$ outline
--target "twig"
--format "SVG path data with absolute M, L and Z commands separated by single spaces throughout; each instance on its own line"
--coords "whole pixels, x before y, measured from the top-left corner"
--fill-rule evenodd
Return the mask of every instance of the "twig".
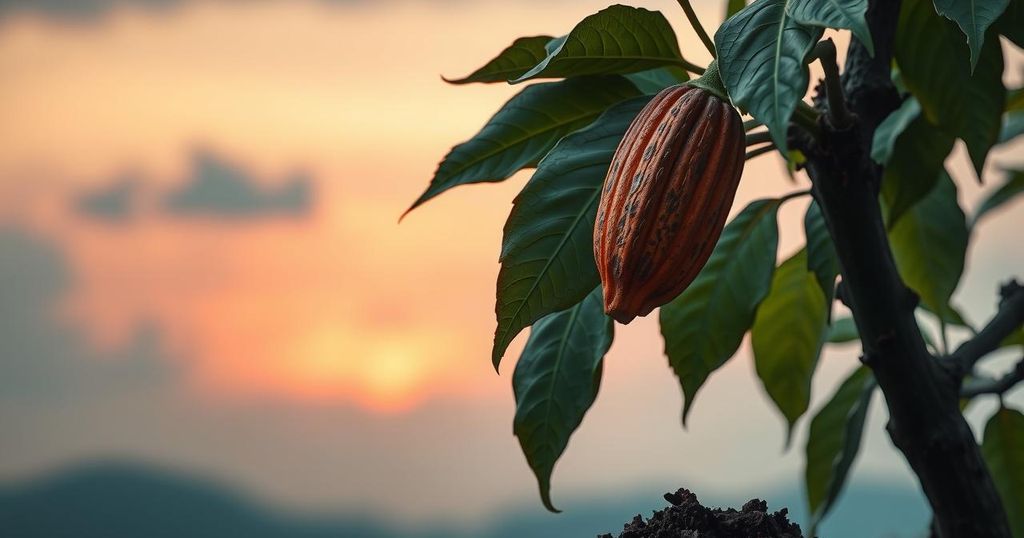
M 978 361 L 984 356 L 998 348 L 1003 340 L 1024 324 L 1024 288 L 1016 280 L 1012 280 L 1000 288 L 1001 299 L 998 312 L 974 337 L 960 345 L 957 349 L 947 360 L 956 374 L 963 376 L 971 372 Z
M 749 151 L 745 154 L 745 159 L 749 160 L 770 152 L 776 150 L 776 146 L 772 143 L 767 145 L 756 148 Z
M 715 47 L 713 42 L 701 24 L 695 13 L 689 0 L 676 0 L 684 11 L 691 25 L 713 58 L 717 58 Z
M 829 118 L 833 126 L 839 129 L 844 129 L 852 123 L 853 118 L 846 105 L 836 57 L 836 48 L 832 39 L 828 38 L 816 44 L 811 57 L 818 59 L 823 69 L 825 77 L 826 91 L 829 110 Z
M 762 132 L 750 133 L 746 134 L 746 145 L 750 146 L 767 142 L 771 142 L 772 140 L 770 133 L 767 131 L 760 131 Z
M 961 397 L 968 398 L 984 394 L 991 394 L 1002 395 L 1024 380 L 1024 357 L 1015 366 L 1013 370 L 1001 377 L 996 379 L 974 379 L 967 383 L 965 383 L 960 392 Z

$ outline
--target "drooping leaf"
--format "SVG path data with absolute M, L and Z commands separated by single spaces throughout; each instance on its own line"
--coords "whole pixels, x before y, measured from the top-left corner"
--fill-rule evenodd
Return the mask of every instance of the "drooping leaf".
M 429 186 L 407 212 L 449 189 L 464 184 L 503 181 L 520 169 L 535 165 L 562 137 L 591 123 L 609 106 L 640 94 L 633 84 L 621 76 L 576 77 L 562 81 L 531 85 L 507 102 L 472 139 L 454 147 L 440 164 Z
M 1016 410 L 1002 407 L 987 422 L 983 436 L 982 453 L 1002 500 L 1014 536 L 1024 536 L 1024 414 Z
M 533 67 L 511 82 L 515 83 L 535 78 L 556 78 L 594 74 L 621 74 L 637 72 L 668 65 L 682 65 L 682 58 L 676 37 L 669 23 L 660 12 L 620 5 L 613 5 L 593 15 L 588 16 L 575 26 L 570 33 L 551 42 L 546 56 Z
M 950 312 L 949 300 L 957 286 L 963 271 L 968 239 L 968 230 L 964 215 L 958 204 L 956 186 L 943 170 L 937 183 L 930 193 L 913 206 L 890 230 L 888 234 L 896 264 L 900 274 L 907 285 L 919 294 L 923 305 L 937 313 Z
M 827 338 L 827 342 L 837 344 L 855 341 L 859 341 L 859 333 L 854 320 L 852 317 L 844 317 L 834 320 L 829 328 Z
M 989 195 L 979 206 L 974 215 L 971 226 L 973 227 L 983 216 L 1011 201 L 1018 195 L 1024 192 L 1024 170 L 1011 170 L 1003 184 Z
M 725 19 L 730 18 L 741 10 L 747 5 L 746 0 L 727 0 Z
M 919 102 L 927 120 L 947 133 L 964 140 L 979 179 L 990 147 L 998 140 L 1006 88 L 1002 85 L 1003 57 L 998 39 L 987 39 L 972 73 L 972 68 L 968 48 L 959 29 L 952 22 L 937 14 L 931 0 L 905 0 L 902 5 L 894 46 L 895 59 L 899 66 L 903 82 Z
M 465 77 L 460 79 L 443 79 L 451 84 L 484 83 L 506 82 L 523 74 L 545 58 L 546 54 L 545 46 L 555 38 L 549 36 L 518 37 L 512 44 L 484 66 Z
M 751 338 L 756 370 L 768 394 L 787 421 L 786 446 L 790 444 L 794 424 L 807 409 L 810 401 L 811 382 L 826 335 L 828 324 L 825 297 L 814 273 L 808 271 L 807 250 L 801 250 L 780 265 L 773 276 L 770 292 L 758 308 L 751 332 Z
M 876 130 L 872 155 L 878 162 L 886 165 L 883 176 L 881 195 L 886 211 L 886 222 L 890 228 L 896 224 L 903 214 L 932 190 L 940 174 L 945 158 L 953 148 L 954 137 L 930 124 L 922 114 L 911 118 L 912 110 L 921 110 L 913 105 L 911 99 L 884 121 L 879 130 L 885 129 L 881 135 Z
M 777 212 L 780 202 L 776 198 L 752 202 L 726 226 L 707 264 L 687 289 L 675 299 L 661 308 L 660 315 L 661 332 L 665 342 L 665 350 L 671 365 L 680 382 L 684 397 L 683 420 L 684 424 L 695 395 L 710 374 L 724 364 L 738 349 L 744 335 L 751 326 L 758 306 L 769 291 L 774 270 L 778 239 Z
M 802 24 L 827 28 L 848 29 L 864 45 L 872 56 L 874 55 L 873 41 L 864 16 L 868 5 L 867 0 L 789 0 L 787 7 L 787 11 L 794 19 Z
M 834 504 L 841 492 L 860 447 L 864 424 L 872 395 L 876 385 L 870 369 L 862 366 L 857 369 L 842 383 L 829 401 L 822 407 L 811 421 L 806 448 L 805 484 L 811 521 L 808 536 L 815 536 L 815 529 Z
M 596 398 L 601 378 L 603 359 L 612 343 L 614 330 L 611 318 L 604 315 L 602 292 L 599 286 L 580 303 L 566 310 L 546 316 L 535 324 L 513 374 L 513 386 L 516 402 L 513 431 L 531 468 L 537 477 L 542 502 L 547 509 L 557 513 L 550 499 L 550 482 L 554 465 L 564 451 L 571 436 Z
M 668 66 L 624 75 L 629 80 L 644 94 L 655 94 L 664 89 L 688 81 L 689 77 L 686 71 L 680 67 Z
M 541 162 L 535 174 L 515 200 L 513 209 L 505 225 L 497 286 L 496 316 L 497 322 L 492 359 L 496 369 L 509 344 L 520 331 L 546 315 L 566 309 L 580 302 L 600 281 L 593 256 L 592 237 L 598 199 L 605 174 L 615 150 L 630 123 L 650 98 L 638 97 L 613 106 L 589 126 L 563 138 Z
M 805 60 L 822 34 L 821 28 L 810 28 L 800 24 L 786 13 L 787 0 L 758 0 L 725 22 L 715 34 L 715 43 L 718 53 L 718 62 L 721 78 L 734 104 L 767 126 L 777 147 L 784 156 L 787 152 L 787 132 L 789 121 L 798 103 L 806 92 L 809 76 Z
M 826 314 L 830 313 L 834 295 L 836 278 L 840 271 L 839 261 L 828 229 L 819 205 L 813 199 L 805 215 L 804 224 L 806 240 L 807 258 L 807 269 L 813 272 L 825 298 L 825 306 Z
M 938 13 L 955 22 L 966 37 L 970 52 L 970 59 L 972 68 L 977 64 L 985 38 L 985 34 L 988 28 L 1004 11 L 1009 4 L 1009 0 L 933 0 L 935 8 Z

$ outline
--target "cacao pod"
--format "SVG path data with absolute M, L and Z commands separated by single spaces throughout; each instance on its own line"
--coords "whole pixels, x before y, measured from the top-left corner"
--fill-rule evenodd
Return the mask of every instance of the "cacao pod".
M 724 227 L 741 175 L 745 159 L 745 133 L 739 114 L 729 103 L 708 91 L 687 85 L 679 85 L 662 90 L 634 119 L 615 152 L 603 186 L 594 233 L 594 252 L 603 287 L 605 311 L 617 321 L 627 323 L 674 299 L 692 282 L 708 260 Z

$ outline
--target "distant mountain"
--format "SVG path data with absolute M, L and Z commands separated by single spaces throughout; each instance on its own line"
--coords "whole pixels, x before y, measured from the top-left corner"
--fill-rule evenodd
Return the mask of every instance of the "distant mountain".
M 449 528 L 399 530 L 384 520 L 358 516 L 325 519 L 290 517 L 210 481 L 135 464 L 106 463 L 85 465 L 26 483 L 0 486 L 0 536 L 22 538 L 480 538 L 542 538 L 593 537 L 600 532 L 615 532 L 636 513 L 648 514 L 663 503 L 657 495 L 629 495 L 594 501 L 557 516 L 540 513 L 533 505 L 516 508 L 472 535 Z M 928 513 L 918 493 L 910 489 L 862 485 L 847 492 L 837 510 L 821 531 L 824 538 L 909 537 L 918 535 L 925 526 Z M 802 501 L 798 492 L 781 492 L 768 498 L 772 507 L 789 506 L 795 521 L 803 522 Z M 710 498 L 705 504 L 720 505 Z

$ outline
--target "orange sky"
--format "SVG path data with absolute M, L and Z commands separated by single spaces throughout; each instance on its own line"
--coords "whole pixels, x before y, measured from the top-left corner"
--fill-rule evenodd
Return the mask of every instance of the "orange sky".
M 452 145 L 471 136 L 517 88 L 502 85 L 453 87 L 441 82 L 439 75 L 466 75 L 519 35 L 558 34 L 608 2 L 591 0 L 568 2 L 405 2 L 339 7 L 319 2 L 191 3 L 168 14 L 121 8 L 92 23 L 70 25 L 22 15 L 0 21 L 0 223 L 35 230 L 61 245 L 75 276 L 60 311 L 101 350 L 124 348 L 143 323 L 155 323 L 171 353 L 183 361 L 188 395 L 231 405 L 266 399 L 313 407 L 346 403 L 394 417 L 440 401 L 502 409 L 502 440 L 512 458 L 510 360 L 496 377 L 488 361 L 493 325 L 493 298 L 501 229 L 512 199 L 528 175 L 520 174 L 505 184 L 461 187 L 419 208 L 398 225 L 398 217 L 426 185 L 438 161 Z M 288 174 L 299 170 L 313 177 L 313 208 L 307 216 L 239 220 L 174 216 L 161 211 L 160 198 L 186 181 L 195 151 L 207 151 L 243 169 L 261 186 L 279 185 Z M 679 392 L 663 361 L 654 319 L 619 328 L 609 363 L 606 415 L 622 422 L 626 413 L 647 412 L 629 402 L 656 382 L 673 399 Z M 958 296 L 975 321 L 995 307 L 993 282 L 1024 266 L 1024 252 L 1004 248 L 1024 216 L 1020 204 L 982 226 L 983 237 L 972 247 L 970 269 Z M 139 175 L 138 214 L 128 223 L 99 222 L 69 210 L 74 196 L 109 186 L 123 173 Z M 753 198 L 793 190 L 774 155 L 748 163 L 734 212 Z M 738 380 L 751 378 L 749 363 L 723 370 L 719 392 L 707 391 L 708 407 L 696 406 L 693 429 L 713 422 L 713 402 L 729 406 Z M 724 462 L 750 459 L 735 448 L 730 432 L 706 432 L 689 448 Z M 800 247 L 803 204 L 793 203 L 781 213 L 782 256 Z M 565 464 L 565 484 L 588 485 L 587 466 L 601 463 L 581 449 Z M 952 159 L 966 207 L 980 196 L 960 151 Z M 829 381 L 854 364 L 851 350 L 821 365 Z M 674 1 L 640 2 L 666 13 L 679 29 L 685 21 Z M 574 443 L 600 445 L 611 442 L 604 433 L 585 428 Z M 707 59 L 694 36 L 685 34 L 681 46 L 689 59 Z M 614 478 L 656 474 L 658 469 L 626 467 L 608 472 Z M 710 1 L 697 6 L 705 20 L 717 21 L 723 7 Z M 996 156 L 995 162 L 1019 162 L 1019 143 Z M 516 459 L 517 485 L 532 490 L 527 469 Z M 661 411 L 672 421 L 677 408 Z

